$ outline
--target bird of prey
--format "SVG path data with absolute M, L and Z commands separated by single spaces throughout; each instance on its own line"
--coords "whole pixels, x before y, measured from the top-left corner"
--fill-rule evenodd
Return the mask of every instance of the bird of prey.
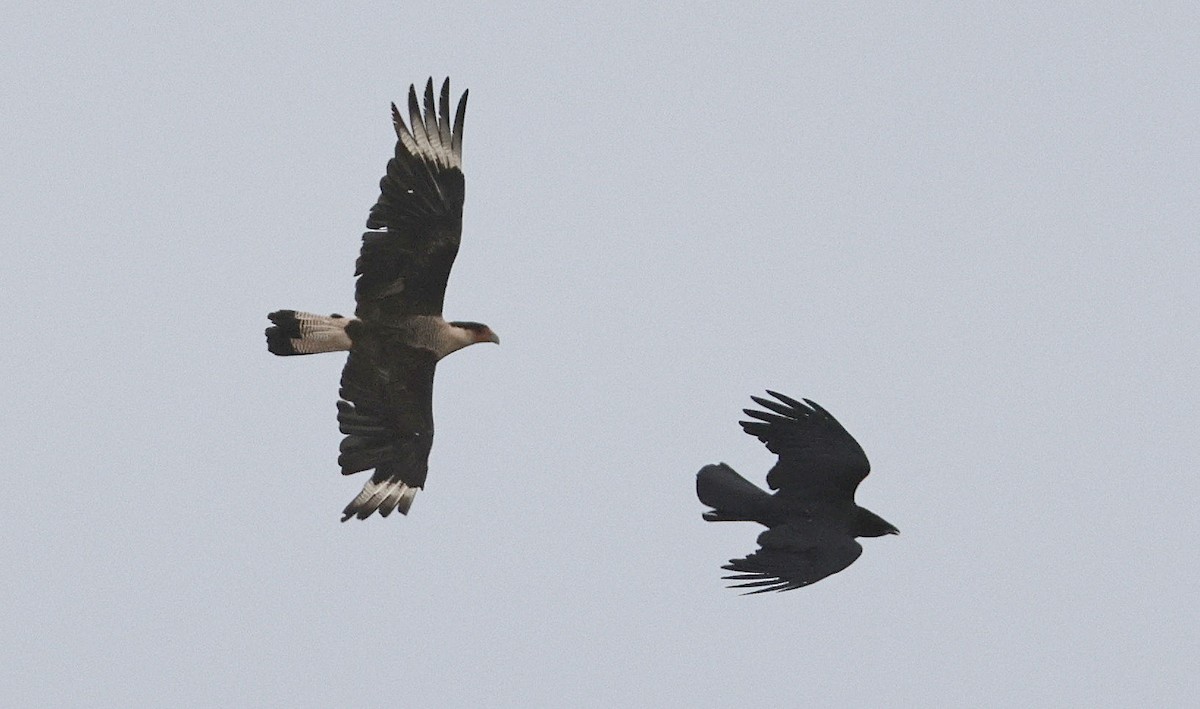
M 745 432 L 760 439 L 779 460 L 766 476 L 772 495 L 748 481 L 724 463 L 705 466 L 696 476 L 697 495 L 702 503 L 714 509 L 702 514 L 706 521 L 754 521 L 768 528 L 757 537 L 759 549 L 745 558 L 732 560 L 722 568 L 737 573 L 722 578 L 738 582 L 732 588 L 758 588 L 747 593 L 793 590 L 816 582 L 848 567 L 863 551 L 855 537 L 874 537 L 900 533 L 896 527 L 854 502 L 856 488 L 869 472 L 869 462 L 862 448 L 831 414 L 814 402 L 806 399 L 801 402 L 768 390 L 768 394 L 778 401 L 752 396 L 753 401 L 769 411 L 743 410 L 753 420 L 739 422 Z
M 344 508 L 342 522 L 354 516 L 363 520 L 375 512 L 386 518 L 394 509 L 407 515 L 417 490 L 424 488 L 433 435 L 432 389 L 436 363 L 448 354 L 475 343 L 500 341 L 487 325 L 466 321 L 446 321 L 441 314 L 447 281 L 459 247 L 464 196 L 461 150 L 467 92 L 463 91 L 451 124 L 449 79 L 443 82 L 436 107 L 432 77 L 425 86 L 423 115 L 415 86 L 410 86 L 407 124 L 394 103 L 390 108 L 398 141 L 380 186 L 381 194 L 369 213 L 356 266 L 355 316 L 349 317 L 282 310 L 268 314 L 273 325 L 266 330 L 268 351 L 280 356 L 349 351 L 341 377 L 337 416 L 342 439 L 338 461 L 343 475 L 374 469 L 357 497 Z

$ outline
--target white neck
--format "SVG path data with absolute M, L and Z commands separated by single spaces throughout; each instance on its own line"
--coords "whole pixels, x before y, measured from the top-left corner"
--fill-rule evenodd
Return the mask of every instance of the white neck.
M 476 343 L 476 333 L 472 330 L 452 325 L 443 321 L 444 325 L 439 331 L 437 339 L 437 354 L 440 359 L 455 351 Z

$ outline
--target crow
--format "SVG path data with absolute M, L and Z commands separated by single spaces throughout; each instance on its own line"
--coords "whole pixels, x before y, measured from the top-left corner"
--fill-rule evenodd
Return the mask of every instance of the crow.
M 702 515 L 706 521 L 754 521 L 769 528 L 758 536 L 759 549 L 744 558 L 732 560 L 721 568 L 738 573 L 722 579 L 740 582 L 730 588 L 758 588 L 747 593 L 793 590 L 816 582 L 848 567 L 863 553 L 855 538 L 899 534 L 898 528 L 854 502 L 856 488 L 869 472 L 869 462 L 862 448 L 831 414 L 812 400 L 797 401 L 768 389 L 767 393 L 778 401 L 752 396 L 753 401 L 770 412 L 744 409 L 744 413 L 756 420 L 739 422 L 745 432 L 760 439 L 779 460 L 766 476 L 769 487 L 777 492 L 770 495 L 723 463 L 704 466 L 697 474 L 696 487 L 699 500 L 713 509 Z

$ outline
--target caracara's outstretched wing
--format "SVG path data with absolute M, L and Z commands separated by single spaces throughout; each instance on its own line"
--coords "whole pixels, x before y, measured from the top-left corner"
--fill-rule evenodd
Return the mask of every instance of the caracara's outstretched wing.
M 461 168 L 461 144 L 467 92 L 462 93 L 451 125 L 449 80 L 444 81 L 436 107 L 432 79 L 428 81 L 424 94 L 424 116 L 414 87 L 410 87 L 407 124 L 394 103 L 392 107 L 394 127 L 399 140 L 380 185 L 381 195 L 368 216 L 367 227 L 375 231 L 365 233 L 356 268 L 356 316 L 363 321 L 390 320 L 409 315 L 440 315 L 448 277 L 459 247 L 464 196 L 464 180 Z
M 740 582 L 731 586 L 735 588 L 755 588 L 748 593 L 791 590 L 808 585 L 843 570 L 853 563 L 862 553 L 862 546 L 842 530 L 821 524 L 819 520 L 797 520 L 767 530 L 759 535 L 758 542 L 761 548 L 743 559 L 732 560 L 722 568 L 739 573 L 722 578 Z
M 862 448 L 831 414 L 816 403 L 806 399 L 802 403 L 784 395 L 768 391 L 778 402 L 758 397 L 751 398 L 770 412 L 744 409 L 747 415 L 757 420 L 739 422 L 745 432 L 758 438 L 780 459 L 767 476 L 768 486 L 786 496 L 803 497 L 807 499 L 853 499 L 856 488 L 869 472 L 869 462 Z
M 353 516 L 364 519 L 377 510 L 385 518 L 394 508 L 406 515 L 418 488 L 424 487 L 433 436 L 432 391 L 437 356 L 429 350 L 411 347 L 393 337 L 366 337 L 357 339 L 342 374 L 338 414 L 339 428 L 345 435 L 340 448 L 339 464 L 343 474 L 347 475 L 374 468 L 374 473 L 361 492 L 343 511 L 343 522 Z
M 437 355 L 429 349 L 413 346 L 412 316 L 441 314 L 446 283 L 459 246 L 465 183 L 461 169 L 461 143 L 467 92 L 463 93 L 451 126 L 448 78 L 442 86 L 439 104 L 435 105 L 432 78 L 425 87 L 423 116 L 415 88 L 410 86 L 408 126 L 393 103 L 393 123 L 399 140 L 380 185 L 381 193 L 368 218 L 367 228 L 383 230 L 365 233 L 356 271 L 357 321 L 346 330 L 354 345 L 342 374 L 338 420 L 344 437 L 339 460 L 344 475 L 374 468 L 373 476 L 343 515 L 364 518 L 376 511 L 386 517 L 394 508 L 406 514 L 417 489 L 424 486 L 433 434 L 432 389 Z

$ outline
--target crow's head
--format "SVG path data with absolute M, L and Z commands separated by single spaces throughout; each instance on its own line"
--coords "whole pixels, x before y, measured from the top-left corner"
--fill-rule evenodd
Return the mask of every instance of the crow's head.
M 855 522 L 854 537 L 877 537 L 892 534 L 899 534 L 899 530 L 893 525 L 877 515 L 862 507 L 858 507 Z

